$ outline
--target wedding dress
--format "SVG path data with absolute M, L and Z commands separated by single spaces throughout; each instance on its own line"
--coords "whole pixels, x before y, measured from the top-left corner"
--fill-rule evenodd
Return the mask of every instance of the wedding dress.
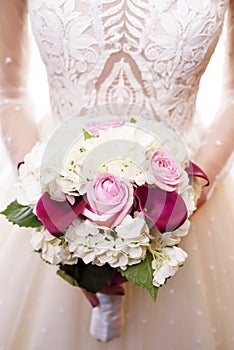
M 47 70 L 53 117 L 62 121 L 78 113 L 84 113 L 98 105 L 107 105 L 110 113 L 114 114 L 113 103 L 122 104 L 127 115 L 132 113 L 133 106 L 138 106 L 140 112 L 147 117 L 146 111 L 152 111 L 156 119 L 165 122 L 176 130 L 184 139 L 193 153 L 199 145 L 199 131 L 203 125 L 195 119 L 195 105 L 200 79 L 214 50 L 221 32 L 228 0 L 102 0 L 28 0 L 29 13 L 34 34 Z M 89 321 L 92 308 L 77 287 L 72 287 L 55 274 L 55 269 L 41 261 L 38 255 L 32 252 L 30 245 L 30 231 L 13 227 L 1 218 L 0 253 L 0 350 L 80 349 L 109 350 L 151 350 L 155 349 L 172 350 L 230 350 L 234 348 L 234 299 L 233 295 L 234 283 L 233 272 L 234 266 L 233 221 L 234 206 L 232 198 L 233 188 L 230 177 L 225 176 L 218 184 L 210 199 L 193 217 L 191 230 L 181 245 L 189 254 L 189 258 L 179 272 L 159 290 L 157 302 L 153 303 L 146 291 L 127 283 L 124 302 L 125 323 L 120 337 L 108 343 L 99 343 L 89 335 Z M 14 191 L 8 191 L 14 180 L 9 175 L 6 158 L 2 155 L 2 164 L 6 164 L 1 177 L 3 206 L 14 197 Z

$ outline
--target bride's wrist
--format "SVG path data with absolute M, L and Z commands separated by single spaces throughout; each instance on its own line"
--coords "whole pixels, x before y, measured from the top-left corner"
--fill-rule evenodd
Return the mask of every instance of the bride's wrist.
M 202 188 L 201 194 L 197 202 L 197 209 L 198 209 L 210 199 L 214 191 L 217 186 L 218 180 L 219 180 L 218 176 L 214 177 L 209 177 L 209 173 L 208 175 L 209 181 L 209 185 Z

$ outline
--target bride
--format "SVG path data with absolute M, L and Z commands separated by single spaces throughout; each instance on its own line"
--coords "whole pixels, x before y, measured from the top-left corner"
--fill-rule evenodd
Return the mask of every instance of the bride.
M 0 110 L 3 141 L 9 152 L 9 157 L 4 156 L 2 144 L 1 157 L 2 170 L 1 181 L 1 210 L 14 196 L 15 169 L 39 137 L 26 84 L 28 61 L 27 28 L 27 11 L 29 14 L 34 34 L 47 70 L 53 118 L 61 121 L 78 112 L 103 104 L 111 106 L 120 101 L 126 106 L 125 113 L 130 114 L 132 105 L 153 112 L 156 119 L 167 123 L 181 135 L 193 154 L 194 159 L 208 174 L 211 184 L 203 193 L 198 210 L 192 219 L 191 231 L 181 245 L 190 255 L 184 267 L 160 289 L 156 305 L 151 301 L 146 291 L 126 283 L 124 301 L 125 324 L 121 337 L 108 343 L 100 343 L 89 336 L 88 330 L 91 307 L 79 289 L 69 285 L 56 275 L 54 268 L 43 263 L 30 247 L 30 231 L 13 227 L 1 217 L 0 252 L 0 350 L 43 349 L 127 349 L 146 349 L 183 350 L 187 349 L 218 350 L 230 350 L 234 348 L 234 277 L 233 216 L 234 212 L 233 195 L 234 185 L 229 175 L 227 163 L 234 148 L 233 102 L 234 98 L 234 0 L 151 0 L 146 1 L 134 0 L 27 0 L 9 0 L 1 2 L 0 21 Z M 226 77 L 224 88 L 222 108 L 209 130 L 202 130 L 202 121 L 195 120 L 195 103 L 200 79 L 214 50 L 222 30 L 224 15 L 228 9 L 228 34 L 226 58 Z M 87 298 L 94 307 L 99 302 L 95 295 L 87 294 Z M 106 293 L 123 293 L 123 286 L 117 285 Z

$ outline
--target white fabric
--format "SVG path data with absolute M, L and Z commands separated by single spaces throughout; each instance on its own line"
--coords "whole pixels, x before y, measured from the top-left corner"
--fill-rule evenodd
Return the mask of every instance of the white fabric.
M 99 306 L 94 308 L 91 315 L 90 330 L 91 335 L 98 340 L 105 342 L 112 340 L 115 338 L 120 336 L 121 326 L 121 309 L 122 301 L 123 297 L 115 295 L 108 295 L 97 293 L 97 295 L 99 302 Z

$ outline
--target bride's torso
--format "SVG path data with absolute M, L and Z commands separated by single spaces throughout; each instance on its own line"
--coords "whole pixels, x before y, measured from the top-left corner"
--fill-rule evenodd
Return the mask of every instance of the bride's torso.
M 194 114 L 196 97 L 201 76 L 205 69 L 219 37 L 228 0 L 103 0 L 28 0 L 30 17 L 35 37 L 47 69 L 50 90 L 51 104 L 54 115 L 64 119 L 97 105 L 108 105 L 112 114 L 111 104 L 120 104 L 125 106 L 124 112 L 128 114 L 132 112 L 133 106 L 139 106 L 144 110 L 151 110 L 157 119 L 169 122 L 178 131 L 183 133 L 190 127 Z

